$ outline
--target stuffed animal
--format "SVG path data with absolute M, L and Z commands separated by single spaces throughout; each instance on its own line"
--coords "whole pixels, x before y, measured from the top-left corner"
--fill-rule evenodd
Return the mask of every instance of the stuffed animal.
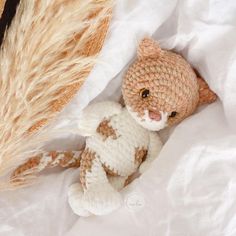
M 90 105 L 83 111 L 78 119 L 78 130 L 80 134 L 86 137 L 86 145 L 81 155 L 77 153 L 59 152 L 48 153 L 32 159 L 18 168 L 12 176 L 18 176 L 33 167 L 40 166 L 39 171 L 48 166 L 54 166 L 57 164 L 64 166 L 80 166 L 80 173 L 79 182 L 74 184 L 70 187 L 68 195 L 69 199 L 69 203 L 74 212 L 80 216 L 99 215 L 107 214 L 121 206 L 122 202 L 121 196 L 119 192 L 128 182 L 130 177 L 138 170 L 141 174 L 149 167 L 151 163 L 158 155 L 162 146 L 160 139 L 156 131 L 178 123 L 193 113 L 199 105 L 206 103 L 210 103 L 216 100 L 216 96 L 209 88 L 203 79 L 197 77 L 194 71 L 189 64 L 179 55 L 173 52 L 161 49 L 156 41 L 146 38 L 141 41 L 138 50 L 138 56 L 136 60 L 129 68 L 123 80 L 122 91 L 125 106 L 123 107 L 118 103 L 108 101 Z
M 100 215 L 107 214 L 120 206 L 122 202 L 121 196 L 119 192 L 125 185 L 131 175 L 139 169 L 141 173 L 149 166 L 153 159 L 157 157 L 161 149 L 162 145 L 158 134 L 139 125 L 132 117 L 126 107 L 122 107 L 119 103 L 111 102 L 103 102 L 91 105 L 83 111 L 78 121 L 79 133 L 87 136 L 85 149 L 82 153 L 80 163 L 80 183 L 72 185 L 69 191 L 69 202 L 73 210 L 76 214 L 86 216 L 91 214 Z

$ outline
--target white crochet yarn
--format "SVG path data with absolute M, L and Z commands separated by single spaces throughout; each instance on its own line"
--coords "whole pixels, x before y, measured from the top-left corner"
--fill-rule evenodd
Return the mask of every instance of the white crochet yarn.
M 159 136 L 155 133 L 144 128 L 134 120 L 126 108 L 122 108 L 120 104 L 113 102 L 101 102 L 103 103 L 94 104 L 85 109 L 82 113 L 78 122 L 80 135 L 88 136 L 86 143 L 86 149 L 88 149 L 95 154 L 90 171 L 87 171 L 85 176 L 86 182 L 86 188 L 83 189 L 80 183 L 72 185 L 69 191 L 69 203 L 74 212 L 75 213 L 82 216 L 87 216 L 91 214 L 100 215 L 107 214 L 121 206 L 122 202 L 121 196 L 118 191 L 123 187 L 126 180 L 129 176 L 136 172 L 139 167 L 142 172 L 148 168 L 150 164 L 158 155 L 162 146 Z M 101 134 L 97 132 L 97 128 L 104 119 L 109 119 L 109 126 L 111 126 L 116 133 L 116 139 L 109 137 L 105 139 Z M 140 165 L 135 158 L 136 149 L 147 149 L 147 156 L 145 161 Z M 104 167 L 105 166 L 119 175 L 117 176 L 107 176 Z
M 149 130 L 155 131 L 160 130 L 166 127 L 168 124 L 167 125 L 169 114 L 166 112 L 160 111 L 161 117 L 160 121 L 157 121 L 150 118 L 148 114 L 148 110 L 146 110 L 144 111 L 144 115 L 141 117 L 139 116 L 137 112 L 133 112 L 131 107 L 127 106 L 127 108 L 131 115 L 135 120 L 138 123 L 142 126 Z

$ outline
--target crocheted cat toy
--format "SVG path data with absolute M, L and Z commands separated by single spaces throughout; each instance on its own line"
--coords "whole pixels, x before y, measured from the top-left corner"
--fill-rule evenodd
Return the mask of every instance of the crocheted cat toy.
M 126 184 L 130 176 L 136 172 L 139 167 L 141 173 L 147 168 L 154 158 L 156 158 L 161 149 L 162 144 L 157 133 L 148 130 L 139 125 L 132 117 L 127 109 L 118 103 L 112 102 L 103 102 L 91 105 L 83 111 L 78 121 L 79 129 L 79 133 L 87 136 L 85 149 L 81 155 L 80 174 L 80 183 L 72 185 L 69 191 L 69 202 L 73 210 L 76 214 L 86 216 L 91 214 L 100 215 L 106 214 L 119 207 L 123 203 L 119 192 Z
M 78 120 L 78 126 L 80 134 L 87 137 L 86 142 L 86 147 L 80 156 L 77 152 L 57 152 L 45 153 L 40 156 L 32 158 L 26 163 L 21 166 L 14 172 L 13 176 L 18 176 L 26 171 L 30 168 L 38 167 L 38 171 L 47 167 L 54 166 L 58 164 L 64 166 L 80 166 L 80 181 L 70 187 L 68 195 L 69 197 L 69 203 L 75 213 L 82 216 L 87 216 L 92 214 L 99 215 L 106 214 L 118 208 L 123 203 L 119 191 L 129 182 L 129 177 L 138 170 L 142 173 L 149 167 L 151 163 L 158 155 L 162 146 L 158 133 L 154 132 L 177 123 L 192 114 L 196 109 L 198 105 L 215 101 L 216 95 L 210 90 L 205 81 L 197 77 L 190 65 L 179 55 L 170 51 L 161 49 L 155 41 L 146 37 L 140 44 L 138 50 L 138 56 L 136 60 L 129 68 L 123 80 L 122 91 L 125 107 L 115 102 L 104 102 L 91 105 L 86 108 L 81 114 Z

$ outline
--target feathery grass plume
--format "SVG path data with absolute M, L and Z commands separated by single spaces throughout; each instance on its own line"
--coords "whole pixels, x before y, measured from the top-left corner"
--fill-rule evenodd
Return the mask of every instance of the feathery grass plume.
M 1 16 L 4 9 L 5 3 L 6 0 L 0 0 L 0 16 Z
M 47 127 L 40 128 L 52 120 L 55 116 L 73 96 L 80 87 L 88 75 L 96 61 L 96 57 L 102 47 L 111 16 L 112 0 L 21 0 L 14 18 L 9 29 L 6 31 L 0 53 L 0 131 L 1 135 L 0 144 L 0 176 L 3 177 L 13 169 L 18 166 L 40 149 L 41 144 L 50 138 L 47 134 Z

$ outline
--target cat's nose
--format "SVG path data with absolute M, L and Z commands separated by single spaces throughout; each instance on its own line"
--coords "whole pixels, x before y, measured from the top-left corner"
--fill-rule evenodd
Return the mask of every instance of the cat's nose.
M 161 118 L 161 113 L 158 111 L 149 111 L 149 118 L 156 121 L 160 121 L 162 117 Z

